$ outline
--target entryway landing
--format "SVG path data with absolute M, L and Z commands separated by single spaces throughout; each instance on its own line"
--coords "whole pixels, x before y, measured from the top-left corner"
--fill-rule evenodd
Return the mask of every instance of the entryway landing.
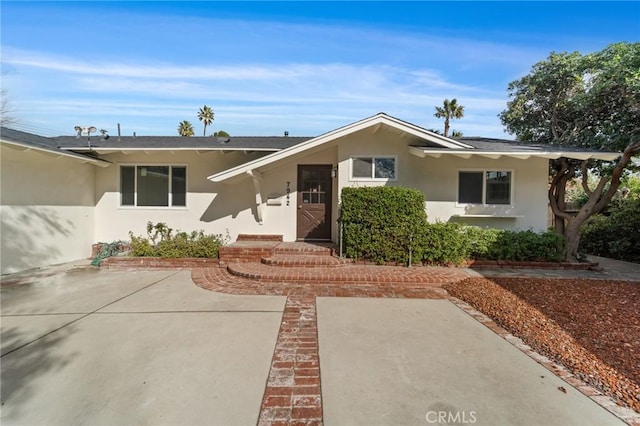
M 244 263 L 261 263 L 267 265 L 281 267 L 306 266 L 337 266 L 343 263 L 336 256 L 335 244 L 330 242 L 284 242 L 282 235 L 256 235 L 240 234 L 236 242 L 229 245 L 221 247 L 219 251 L 219 259 L 222 266 L 229 264 Z
M 299 242 L 283 242 L 273 235 L 261 236 L 240 235 L 235 243 L 220 248 L 220 264 L 229 274 L 259 282 L 307 284 L 334 283 L 340 285 L 356 284 L 363 285 L 403 283 L 417 285 L 449 282 L 467 275 L 456 268 L 424 267 L 408 268 L 401 266 L 380 267 L 375 265 L 354 264 L 350 259 L 341 259 L 337 256 L 335 243 Z

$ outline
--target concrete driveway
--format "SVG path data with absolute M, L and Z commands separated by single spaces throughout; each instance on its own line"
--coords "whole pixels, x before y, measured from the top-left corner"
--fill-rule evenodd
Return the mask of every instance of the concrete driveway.
M 103 271 L 85 267 L 68 267 L 24 277 L 24 282 L 11 284 L 12 277 L 3 278 L 2 298 L 1 423 L 36 425 L 255 425 L 258 420 L 286 299 L 282 296 L 241 296 L 220 294 L 202 289 L 192 284 L 190 271 Z M 469 424 L 502 425 L 614 425 L 622 422 L 446 300 L 317 298 L 317 312 L 323 419 L 326 425 L 386 425 Z
M 32 284 L 23 284 L 2 289 L 2 407 L 1 424 L 54 425 L 90 424 L 95 425 L 250 425 L 256 423 L 282 314 L 285 298 L 224 295 L 206 291 L 192 284 L 189 271 L 118 272 L 81 269 L 43 278 Z

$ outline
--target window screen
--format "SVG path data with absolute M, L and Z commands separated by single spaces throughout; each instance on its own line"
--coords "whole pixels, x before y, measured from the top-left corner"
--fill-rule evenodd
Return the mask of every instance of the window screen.
M 151 206 L 155 207 L 186 206 L 186 166 L 170 166 L 140 165 L 138 166 L 121 166 L 120 171 L 121 206 Z
M 121 186 L 120 190 L 121 194 L 121 205 L 126 206 L 133 206 L 135 202 L 135 167 L 131 166 L 122 166 L 121 169 Z
M 458 201 L 459 203 L 482 204 L 483 184 L 483 172 L 459 172 L 459 186 Z
M 172 167 L 172 206 L 186 206 L 186 167 Z
M 372 178 L 372 158 L 353 158 L 352 169 L 352 177 L 357 178 Z
M 501 171 L 490 171 L 486 173 L 486 204 L 510 204 L 511 182 L 511 172 Z

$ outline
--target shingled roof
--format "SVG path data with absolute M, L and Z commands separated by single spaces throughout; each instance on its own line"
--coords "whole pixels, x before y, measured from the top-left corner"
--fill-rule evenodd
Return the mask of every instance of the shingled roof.
M 60 156 L 70 157 L 84 162 L 88 162 L 103 166 L 110 164 L 109 162 L 96 157 L 93 153 L 81 153 L 60 149 L 52 138 L 45 137 L 4 127 L 0 127 L 0 140 L 1 142 L 27 149 L 35 149 L 43 152 Z
M 219 150 L 223 151 L 234 150 L 265 151 L 276 151 L 290 147 L 310 139 L 310 137 L 268 136 L 235 136 L 222 138 L 218 137 L 191 137 L 169 136 L 128 136 L 116 137 L 112 136 L 106 139 L 98 135 L 91 137 L 88 141 L 86 136 L 63 136 L 52 138 L 57 147 L 76 151 L 95 150 L 99 151 L 120 150 Z

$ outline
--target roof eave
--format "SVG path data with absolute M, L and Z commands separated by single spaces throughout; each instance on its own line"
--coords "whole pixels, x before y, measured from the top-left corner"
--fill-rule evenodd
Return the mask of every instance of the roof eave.
M 82 154 L 76 154 L 60 149 L 49 149 L 25 143 L 1 139 L 1 143 L 18 147 L 24 148 L 24 151 L 32 150 L 41 152 L 46 154 L 73 159 L 85 163 L 89 163 L 96 166 L 103 167 L 108 167 L 111 163 L 111 162 L 104 160 L 87 156 Z
M 535 151 L 531 150 L 505 151 L 477 150 L 455 150 L 427 149 L 416 147 L 409 147 L 410 153 L 423 158 L 429 156 L 438 158 L 444 155 L 451 155 L 465 158 L 469 158 L 473 156 L 478 156 L 496 159 L 504 156 L 513 158 L 526 159 L 532 157 L 537 157 L 551 159 L 557 159 L 563 157 L 581 160 L 593 159 L 607 161 L 612 161 L 620 157 L 621 153 L 611 152 L 577 151 Z

